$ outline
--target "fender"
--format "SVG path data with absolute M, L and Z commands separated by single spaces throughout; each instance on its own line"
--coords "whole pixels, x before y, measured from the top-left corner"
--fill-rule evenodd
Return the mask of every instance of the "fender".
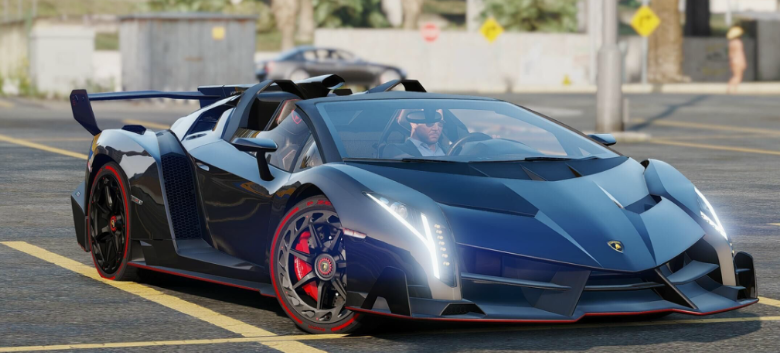
M 640 163 L 646 168 L 644 173 L 649 192 L 655 195 L 662 196 L 674 202 L 699 224 L 705 232 L 704 240 L 716 250 L 719 260 L 723 284 L 732 286 L 736 286 L 736 279 L 731 242 L 721 236 L 699 216 L 701 211 L 694 184 L 680 172 L 669 164 L 658 160 L 650 159 Z
M 156 134 L 150 131 L 146 131 L 141 134 L 122 130 L 106 130 L 101 133 L 94 143 L 89 157 L 87 173 L 89 183 L 92 183 L 91 177 L 102 165 L 109 161 L 115 161 L 127 177 L 130 192 L 131 222 L 130 240 L 163 239 L 172 239 L 163 195 L 159 147 Z M 85 195 L 86 204 L 91 185 L 87 185 Z
M 275 201 L 279 206 L 273 208 L 285 210 L 301 198 L 296 196 L 305 192 L 309 188 L 319 189 L 331 202 L 339 215 L 343 227 L 367 234 L 367 239 L 345 238 L 348 254 L 347 260 L 349 269 L 348 284 L 349 291 L 367 293 L 385 268 L 392 267 L 400 269 L 406 274 L 411 296 L 433 299 L 458 300 L 462 298 L 457 278 L 454 286 L 450 286 L 435 278 L 431 269 L 431 256 L 424 246 L 402 225 L 372 200 L 363 193 L 368 192 L 375 192 L 415 207 L 426 214 L 431 223 L 447 224 L 443 212 L 433 200 L 417 191 L 384 177 L 341 163 L 330 163 L 312 169 L 293 174 L 288 184 L 295 189 L 288 198 Z M 286 211 L 281 211 L 273 215 L 270 227 L 276 227 Z M 450 258 L 453 265 L 449 270 L 457 273 L 457 259 Z M 364 254 L 374 253 L 372 258 L 360 258 Z M 451 235 L 447 234 L 450 243 L 454 245 Z M 354 261 L 354 266 L 348 264 Z

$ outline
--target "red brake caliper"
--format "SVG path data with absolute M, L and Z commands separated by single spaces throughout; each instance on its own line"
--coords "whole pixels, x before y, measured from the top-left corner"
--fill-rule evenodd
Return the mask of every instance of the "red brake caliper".
M 295 257 L 294 260 L 294 269 L 297 280 L 299 280 L 312 271 L 312 266 L 300 260 L 299 258 Z M 308 241 L 311 235 L 310 235 L 309 231 L 304 231 L 300 236 L 295 248 L 295 250 L 308 254 L 310 253 Z M 301 286 L 307 295 L 317 300 L 317 287 L 313 281 L 311 281 Z

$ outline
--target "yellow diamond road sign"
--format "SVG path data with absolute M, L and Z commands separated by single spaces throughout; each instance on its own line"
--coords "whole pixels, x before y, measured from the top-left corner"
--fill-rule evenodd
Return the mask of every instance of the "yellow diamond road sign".
M 498 36 L 502 34 L 504 30 L 502 26 L 493 18 L 488 18 L 483 24 L 480 29 L 480 33 L 491 43 L 496 40 Z
M 644 37 L 651 35 L 654 31 L 660 24 L 660 18 L 647 6 L 641 6 L 637 11 L 631 21 L 631 25 L 638 34 Z

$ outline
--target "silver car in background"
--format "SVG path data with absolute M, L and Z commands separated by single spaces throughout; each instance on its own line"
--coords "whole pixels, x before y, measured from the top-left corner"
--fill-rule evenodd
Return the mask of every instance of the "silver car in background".
M 311 77 L 329 74 L 336 74 L 342 77 L 352 85 L 365 86 L 371 86 L 397 79 L 406 79 L 406 71 L 397 67 L 366 61 L 345 50 L 339 49 L 308 46 L 300 46 L 280 54 L 276 59 L 256 62 L 256 76 L 259 81 L 267 79 L 286 79 L 298 81 Z

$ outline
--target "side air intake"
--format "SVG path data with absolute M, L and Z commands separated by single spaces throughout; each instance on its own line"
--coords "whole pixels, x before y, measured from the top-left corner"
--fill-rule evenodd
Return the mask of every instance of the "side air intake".
M 195 183 L 193 175 L 192 164 L 186 156 L 172 153 L 165 155 L 161 158 L 165 189 L 173 227 L 176 239 L 195 239 L 201 237 L 201 231 L 200 218 L 198 210 Z

